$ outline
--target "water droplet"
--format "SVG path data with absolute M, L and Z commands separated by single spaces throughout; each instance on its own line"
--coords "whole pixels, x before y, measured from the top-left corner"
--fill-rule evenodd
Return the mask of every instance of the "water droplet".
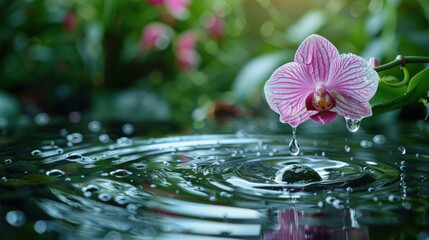
M 100 193 L 98 196 L 98 197 L 100 200 L 106 202 L 104 201 L 109 201 L 111 199 L 111 195 L 108 193 Z
M 41 113 L 37 114 L 34 118 L 34 122 L 35 120 L 36 124 L 40 125 L 44 125 L 48 124 L 50 120 L 50 116 L 46 113 Z
M 70 153 L 66 156 L 66 160 L 73 161 L 79 161 L 83 159 L 83 156 L 81 154 L 77 153 Z
M 112 172 L 111 170 L 110 175 L 114 176 L 118 178 L 121 178 L 126 177 L 132 174 L 133 173 L 125 169 L 118 169 L 113 171 Z
M 344 207 L 344 201 L 339 199 L 336 199 L 332 202 L 332 206 L 338 209 L 343 209 Z
M 151 184 L 150 187 L 152 188 L 156 188 L 156 184 Z
M 350 148 L 351 149 L 349 145 L 346 144 L 344 147 L 345 152 L 350 152 Z
M 125 123 L 122 127 L 122 130 L 124 134 L 129 135 L 130 135 L 134 132 L 134 128 L 132 124 L 128 123 L 126 125 Z
M 317 204 L 318 207 L 320 208 L 324 207 L 324 205 L 323 201 L 319 201 Z
M 274 178 L 274 181 L 281 183 L 285 183 L 285 182 L 290 184 L 301 183 L 305 183 L 321 181 L 322 180 L 320 176 L 315 170 L 308 166 L 300 164 L 291 164 L 283 168 L 278 171 L 277 172 Z
M 81 143 L 83 140 L 83 135 L 79 133 L 74 133 L 67 135 L 66 140 L 74 144 Z
M 249 135 L 246 131 L 242 130 L 238 130 L 235 135 L 236 135 L 237 138 L 248 138 L 249 136 Z
M 389 201 L 392 202 L 398 201 L 400 198 L 399 196 L 393 195 L 389 195 L 388 198 Z
M 348 193 L 352 193 L 353 192 L 353 188 L 351 187 L 347 187 L 346 190 Z
M 7 178 L 4 176 L 0 179 L 4 182 L 7 182 Z
M 13 162 L 12 161 L 11 159 L 7 159 L 3 162 L 5 162 L 5 164 L 9 164 Z
M 8 212 L 5 217 L 6 221 L 12 226 L 17 227 L 19 227 L 25 224 L 26 220 L 26 215 L 22 212 L 18 210 L 14 210 Z
M 387 142 L 387 138 L 383 135 L 375 135 L 373 138 L 374 143 L 379 144 L 383 144 Z
M 101 129 L 101 123 L 98 121 L 92 121 L 88 123 L 88 128 L 90 131 L 96 133 L 94 132 L 99 132 Z
M 42 220 L 39 220 L 35 222 L 33 227 L 35 231 L 39 234 L 43 234 L 44 233 L 47 231 L 47 224 L 46 222 Z
M 375 188 L 371 187 L 369 189 L 368 187 L 368 192 L 374 192 L 375 190 Z
M 402 153 L 400 154 L 405 154 L 406 152 L 406 148 L 403 146 L 398 146 L 398 150 Z
M 64 175 L 65 173 L 64 171 L 57 169 L 54 169 L 46 171 L 46 175 L 54 177 L 60 177 Z
M 136 212 L 138 208 L 137 205 L 133 204 L 134 203 L 129 203 L 126 207 L 127 211 L 133 213 L 135 213 Z
M 374 144 L 370 141 L 366 140 L 362 140 L 360 143 L 360 146 L 363 148 L 371 148 L 373 145 Z
M 357 132 L 360 126 L 361 120 L 362 119 L 350 119 L 346 118 L 346 126 L 349 132 Z
M 213 202 L 216 201 L 217 201 L 217 200 L 216 196 L 210 196 L 209 199 L 209 201 Z
M 32 157 L 33 156 L 39 156 L 41 153 L 42 152 L 38 149 L 34 150 L 31 152 Z
M 293 128 L 292 131 L 293 135 L 291 140 L 289 144 L 289 150 L 291 155 L 297 156 L 299 154 L 300 150 L 298 142 L 296 138 L 296 128 Z
M 125 146 L 129 146 L 132 145 L 133 142 L 132 139 L 131 139 L 127 137 L 122 137 L 118 139 L 117 139 L 116 143 L 119 145 Z
M 98 139 L 101 143 L 105 143 L 105 144 L 109 142 L 110 140 L 110 139 L 109 135 L 105 134 L 101 134 L 98 138 Z
M 64 128 L 60 130 L 60 136 L 65 137 L 67 136 L 68 132 L 68 130 Z
M 134 163 L 133 166 L 137 169 L 143 169 L 147 166 L 145 164 L 141 163 Z

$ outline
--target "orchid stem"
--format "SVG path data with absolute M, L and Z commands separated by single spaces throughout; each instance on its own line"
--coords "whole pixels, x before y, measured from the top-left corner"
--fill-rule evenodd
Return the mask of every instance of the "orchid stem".
M 375 71 L 379 72 L 392 68 L 396 66 L 404 66 L 408 63 L 429 63 L 429 57 L 417 56 L 406 56 L 398 55 L 395 60 L 386 64 L 384 64 L 374 68 Z

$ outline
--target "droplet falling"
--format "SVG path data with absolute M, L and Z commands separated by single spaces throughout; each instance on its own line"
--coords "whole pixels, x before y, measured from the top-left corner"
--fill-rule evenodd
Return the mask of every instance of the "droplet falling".
M 357 132 L 360 126 L 361 120 L 362 119 L 350 119 L 346 118 L 346 126 L 349 132 Z
M 300 150 L 298 142 L 296 138 L 296 129 L 295 126 L 292 130 L 293 135 L 291 140 L 289 144 L 289 150 L 291 155 L 297 156 L 299 154 Z

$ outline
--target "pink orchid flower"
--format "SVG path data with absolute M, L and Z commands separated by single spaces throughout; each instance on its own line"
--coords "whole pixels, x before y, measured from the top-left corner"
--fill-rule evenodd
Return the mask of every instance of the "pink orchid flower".
M 140 43 L 140 50 L 143 52 L 147 52 L 153 49 L 159 50 L 165 48 L 168 43 L 169 39 L 168 40 L 169 31 L 168 27 L 166 25 L 156 22 L 147 25 L 143 28 Z
M 362 58 L 353 54 L 340 54 L 333 44 L 326 39 L 318 35 L 311 35 L 303 41 L 296 52 L 294 62 L 288 63 L 278 68 L 272 75 L 265 85 L 265 95 L 270 108 L 280 115 L 280 122 L 289 123 L 293 128 L 310 118 L 317 123 L 326 124 L 333 120 L 339 114 L 349 119 L 359 119 L 373 115 L 369 101 L 374 95 L 378 86 L 378 75 L 368 62 Z
M 180 18 L 186 14 L 188 7 L 190 3 L 190 0 L 148 0 L 149 3 L 154 6 L 163 4 L 169 13 L 173 16 L 177 18 Z
M 194 30 L 190 30 L 177 37 L 174 48 L 175 53 L 178 66 L 181 70 L 189 71 L 195 68 L 198 64 L 199 60 L 198 55 L 195 49 L 196 47 L 196 42 L 198 38 L 197 34 Z

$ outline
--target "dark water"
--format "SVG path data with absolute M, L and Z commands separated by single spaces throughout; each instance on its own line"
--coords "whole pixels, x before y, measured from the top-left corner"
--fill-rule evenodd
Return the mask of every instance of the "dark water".
M 150 138 L 125 127 L 108 131 L 93 124 L 67 128 L 37 128 L 0 137 L 0 239 L 243 239 L 427 239 L 429 235 L 428 198 L 429 152 L 429 126 L 426 122 L 398 123 L 394 125 L 375 124 L 364 126 L 356 133 L 348 133 L 343 121 L 326 126 L 308 124 L 299 127 L 297 133 L 301 151 L 297 157 L 289 154 L 290 129 L 271 125 L 262 130 L 257 122 L 207 127 L 204 134 Z

